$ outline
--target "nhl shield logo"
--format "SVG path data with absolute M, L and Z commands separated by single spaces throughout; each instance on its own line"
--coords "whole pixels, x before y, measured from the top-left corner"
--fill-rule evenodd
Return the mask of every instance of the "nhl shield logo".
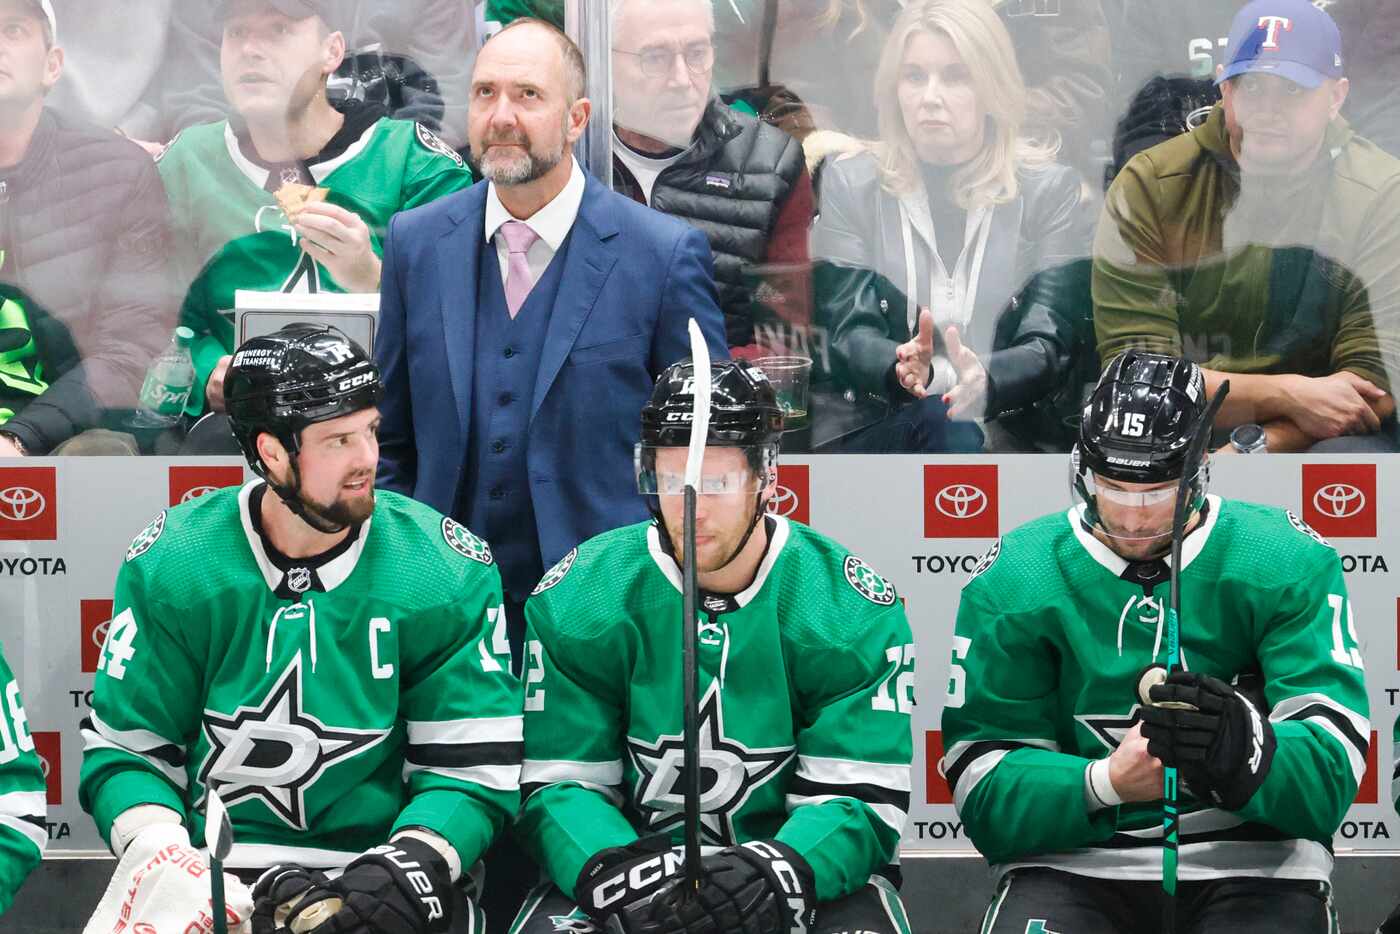
M 459 523 L 450 518 L 443 518 L 442 530 L 446 543 L 455 551 L 467 558 L 485 564 L 491 564 L 493 560 L 490 548 L 486 542 L 472 533 Z
M 847 555 L 844 564 L 844 572 L 847 580 L 855 590 L 868 600 L 878 605 L 888 606 L 894 603 L 896 595 L 893 585 L 875 571 L 861 559 L 853 555 Z
M 163 511 L 135 537 L 127 552 L 125 560 L 129 562 L 146 553 L 155 543 L 163 532 L 167 512 Z
M 531 595 L 537 595 L 552 588 L 562 580 L 571 568 L 577 557 L 577 548 L 569 552 L 548 570 L 533 590 Z
M 307 567 L 297 567 L 288 572 L 286 580 L 288 588 L 295 593 L 302 594 L 310 589 L 312 583 L 311 572 Z

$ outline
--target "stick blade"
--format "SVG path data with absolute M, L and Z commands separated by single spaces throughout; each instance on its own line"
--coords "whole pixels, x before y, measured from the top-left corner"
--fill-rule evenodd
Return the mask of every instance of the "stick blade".
M 233 844 L 233 831 L 227 809 L 216 791 L 211 786 L 207 793 L 205 829 L 205 845 L 214 859 L 222 861 L 229 855 Z

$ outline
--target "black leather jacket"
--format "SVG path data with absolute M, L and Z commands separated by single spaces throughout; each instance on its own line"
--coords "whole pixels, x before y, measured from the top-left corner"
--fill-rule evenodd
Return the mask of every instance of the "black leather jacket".
M 1093 215 L 1082 202 L 1079 176 L 1067 166 L 1053 165 L 1019 173 L 1020 190 L 1015 200 L 995 206 L 970 325 L 962 340 L 978 354 L 988 374 L 988 416 L 1029 408 L 1063 386 L 1089 315 L 1088 281 L 1084 271 L 1091 241 Z M 905 283 L 914 282 L 917 305 L 929 306 L 931 252 L 927 244 L 901 221 L 899 198 L 882 188 L 876 158 L 867 153 L 833 160 L 822 171 L 820 213 L 812 234 L 816 318 L 828 330 L 836 387 L 854 401 L 856 396 L 884 401 L 886 410 L 913 400 L 890 381 L 897 345 L 910 339 Z M 911 280 L 905 261 L 905 237 L 911 238 L 915 269 Z M 877 405 L 864 421 L 872 422 L 884 414 Z M 957 255 L 943 255 L 950 268 Z
M 83 430 L 100 425 L 104 410 L 133 408 L 147 367 L 170 339 L 177 309 L 165 268 L 170 246 L 167 200 L 156 168 L 148 153 L 109 130 L 69 122 L 46 109 L 21 163 L 0 171 L 0 282 L 4 295 L 24 305 L 46 389 L 38 396 L 8 398 L 18 414 L 0 427 L 18 437 L 32 454 L 42 454 Z

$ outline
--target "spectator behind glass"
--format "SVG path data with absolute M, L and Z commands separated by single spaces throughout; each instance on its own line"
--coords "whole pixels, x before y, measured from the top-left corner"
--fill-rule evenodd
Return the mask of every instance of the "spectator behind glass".
M 711 92 L 713 12 L 710 0 L 611 0 L 615 189 L 633 199 L 688 222 L 705 233 L 715 257 L 715 274 L 730 350 L 743 357 L 809 346 L 810 292 L 807 237 L 812 218 L 812 190 L 800 143 L 776 128 L 728 107 Z
M 168 215 L 159 176 L 142 150 L 104 130 L 58 116 L 45 106 L 45 96 L 61 77 L 65 54 L 56 44 L 52 9 L 36 0 L 0 0 L 0 457 L 48 453 L 135 454 L 132 436 L 100 430 L 105 409 L 133 409 L 147 366 L 170 338 L 175 311 L 162 266 L 169 247 Z
M 991 8 L 981 0 L 924 0 L 906 7 L 891 33 L 875 80 L 882 140 L 867 151 L 839 158 L 823 169 L 820 215 L 813 231 L 814 286 L 819 322 L 828 326 L 838 383 L 856 412 L 852 425 L 863 429 L 845 442 L 853 450 L 962 450 L 980 446 L 980 432 L 968 421 L 1031 407 L 1061 386 L 1072 360 L 1074 310 L 1085 302 L 1065 264 L 1086 252 L 1080 178 L 1021 135 L 1026 93 L 1007 32 Z M 991 431 L 993 447 L 1017 445 L 1001 431 L 1019 431 L 1012 419 Z
M 330 107 L 325 84 L 344 58 L 344 37 L 323 18 L 324 4 L 305 0 L 226 0 L 219 6 L 225 17 L 221 59 L 225 91 L 237 114 L 233 119 L 190 128 L 173 141 L 158 162 L 170 199 L 176 235 L 175 256 L 184 281 L 189 283 L 181 320 L 195 331 L 195 386 L 187 412 L 223 411 L 223 381 L 233 347 L 232 309 L 235 289 L 294 292 L 378 291 L 383 232 L 391 215 L 471 185 L 472 175 L 456 152 L 420 124 L 386 118 L 382 112 L 363 107 L 345 115 Z M 275 195 L 291 184 L 322 188 L 325 201 L 307 203 L 289 217 Z M 211 432 L 225 448 L 233 442 L 231 434 Z
M 1228 377 L 1232 389 L 1216 422 L 1223 430 L 1254 422 L 1264 426 L 1270 451 L 1394 450 L 1395 432 L 1389 373 L 1396 360 L 1400 302 L 1400 163 L 1354 133 L 1338 115 L 1348 92 L 1337 28 L 1329 17 L 1305 0 L 1256 0 L 1237 13 L 1218 80 L 1223 99 L 1200 127 L 1131 159 L 1109 190 L 1094 249 L 1093 296 L 1099 355 L 1105 361 L 1130 347 L 1188 356 L 1203 365 L 1211 393 Z

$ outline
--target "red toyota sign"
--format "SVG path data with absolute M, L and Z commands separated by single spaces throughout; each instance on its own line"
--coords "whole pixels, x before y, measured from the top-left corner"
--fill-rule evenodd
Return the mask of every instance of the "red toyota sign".
M 80 605 L 80 630 L 81 672 L 95 674 L 113 610 L 113 600 L 81 600 Z
M 62 793 L 63 789 L 62 776 L 61 738 L 60 732 L 41 732 L 31 733 L 40 761 L 40 765 L 46 780 L 47 796 L 47 805 L 52 806 L 62 805 Z
M 926 732 L 926 773 L 925 780 L 926 804 L 952 804 L 954 800 L 951 788 L 939 770 L 939 765 L 944 753 L 943 739 L 941 730 Z
M 776 494 L 768 503 L 768 511 L 773 514 L 787 517 L 804 524 L 810 524 L 809 496 L 810 492 L 810 468 L 806 465 L 780 465 L 778 469 L 778 482 Z
M 173 466 L 169 468 L 169 505 L 173 507 L 192 500 L 221 488 L 242 485 L 244 474 L 242 466 L 231 465 L 229 466 Z
M 58 526 L 57 519 L 56 468 L 52 467 L 0 467 L 0 540 L 53 541 L 57 539 Z
M 1302 469 L 1302 518 L 1317 531 L 1326 538 L 1374 538 L 1377 534 L 1377 487 L 1376 464 L 1303 464 Z
M 995 538 L 999 536 L 998 475 L 996 465 L 924 465 L 924 537 L 929 538 Z

